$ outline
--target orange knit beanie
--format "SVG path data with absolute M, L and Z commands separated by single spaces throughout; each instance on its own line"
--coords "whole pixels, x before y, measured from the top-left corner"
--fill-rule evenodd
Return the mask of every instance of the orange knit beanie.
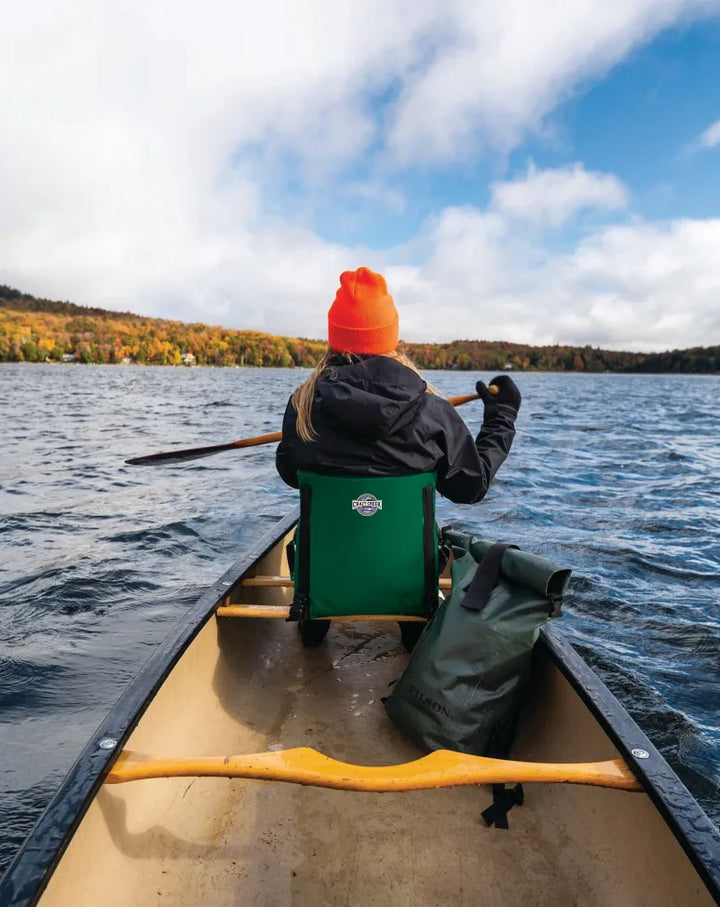
M 363 354 L 385 354 L 396 349 L 399 336 L 399 320 L 392 296 L 388 292 L 385 278 L 364 266 L 355 271 L 345 271 L 340 276 L 340 286 L 328 314 L 328 334 L 329 346 L 336 351 Z

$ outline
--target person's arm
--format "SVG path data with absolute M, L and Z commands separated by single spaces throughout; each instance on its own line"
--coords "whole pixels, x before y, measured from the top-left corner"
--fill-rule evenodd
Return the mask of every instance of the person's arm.
M 491 383 L 499 388 L 498 393 L 492 396 L 483 382 L 477 382 L 476 389 L 485 406 L 484 418 L 480 432 L 474 440 L 461 417 L 451 407 L 443 408 L 442 429 L 438 440 L 444 454 L 438 464 L 438 492 L 455 503 L 476 503 L 486 495 L 492 480 L 509 453 L 515 434 L 514 424 L 521 402 L 521 395 L 515 383 L 507 376 L 497 376 Z

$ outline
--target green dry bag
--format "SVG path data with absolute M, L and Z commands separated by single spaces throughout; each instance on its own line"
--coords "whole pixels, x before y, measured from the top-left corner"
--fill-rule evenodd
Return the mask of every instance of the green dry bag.
M 441 540 L 452 549 L 452 593 L 438 608 L 413 651 L 407 667 L 384 702 L 389 717 L 418 745 L 429 750 L 444 748 L 479 755 L 506 756 L 523 688 L 529 670 L 532 649 L 542 624 L 560 613 L 560 603 L 572 571 L 508 545 L 496 544 L 446 528 Z
M 294 572 L 295 595 L 290 619 L 322 618 L 359 615 L 431 616 L 437 604 L 438 542 L 435 520 L 435 473 L 424 473 L 395 477 L 358 477 L 334 476 L 298 471 L 301 506 L 296 541 Z

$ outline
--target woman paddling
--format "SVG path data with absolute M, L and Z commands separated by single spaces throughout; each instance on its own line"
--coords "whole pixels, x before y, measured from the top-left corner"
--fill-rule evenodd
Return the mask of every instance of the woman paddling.
M 514 425 L 522 398 L 517 387 L 509 376 L 498 376 L 491 381 L 497 390 L 493 395 L 480 380 L 475 387 L 484 404 L 484 417 L 480 432 L 475 439 L 453 406 L 430 388 L 398 348 L 399 318 L 383 276 L 364 267 L 341 274 L 338 292 L 328 314 L 328 351 L 307 380 L 293 392 L 286 408 L 275 464 L 281 477 L 289 486 L 298 488 L 298 470 L 337 476 L 385 477 L 435 472 L 437 492 L 455 503 L 478 503 L 486 494 L 493 477 L 508 455 L 515 433 Z

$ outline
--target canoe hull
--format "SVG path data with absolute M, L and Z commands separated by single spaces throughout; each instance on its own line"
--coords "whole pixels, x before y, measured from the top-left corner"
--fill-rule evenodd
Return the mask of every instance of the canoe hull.
M 714 828 L 634 723 L 559 633 L 544 633 L 537 648 L 530 692 L 512 758 L 540 761 L 594 761 L 622 756 L 642 775 L 647 794 L 551 784 L 527 786 L 525 805 L 510 812 L 510 831 L 485 828 L 479 815 L 492 801 L 486 787 L 391 793 L 354 793 L 256 781 L 172 778 L 102 786 L 102 777 L 120 747 L 157 756 L 217 755 L 310 746 L 338 759 L 367 765 L 409 761 L 423 755 L 390 724 L 379 701 L 406 661 L 396 627 L 380 624 L 334 625 L 325 645 L 309 650 L 300 647 L 296 626 L 280 620 L 216 618 L 213 610 L 223 600 L 286 604 L 289 589 L 238 586 L 247 571 L 277 575 L 287 571 L 281 539 L 292 528 L 292 514 L 212 588 L 146 667 L 95 737 L 0 887 L 1 903 L 39 903 L 57 905 L 152 903 L 215 904 L 459 903 L 487 891 L 486 903 L 571 903 L 612 904 L 712 904 L 720 872 L 711 857 L 719 839 Z M 100 749 L 101 740 L 118 740 L 115 750 Z M 650 758 L 635 760 L 630 750 L 644 749 Z

